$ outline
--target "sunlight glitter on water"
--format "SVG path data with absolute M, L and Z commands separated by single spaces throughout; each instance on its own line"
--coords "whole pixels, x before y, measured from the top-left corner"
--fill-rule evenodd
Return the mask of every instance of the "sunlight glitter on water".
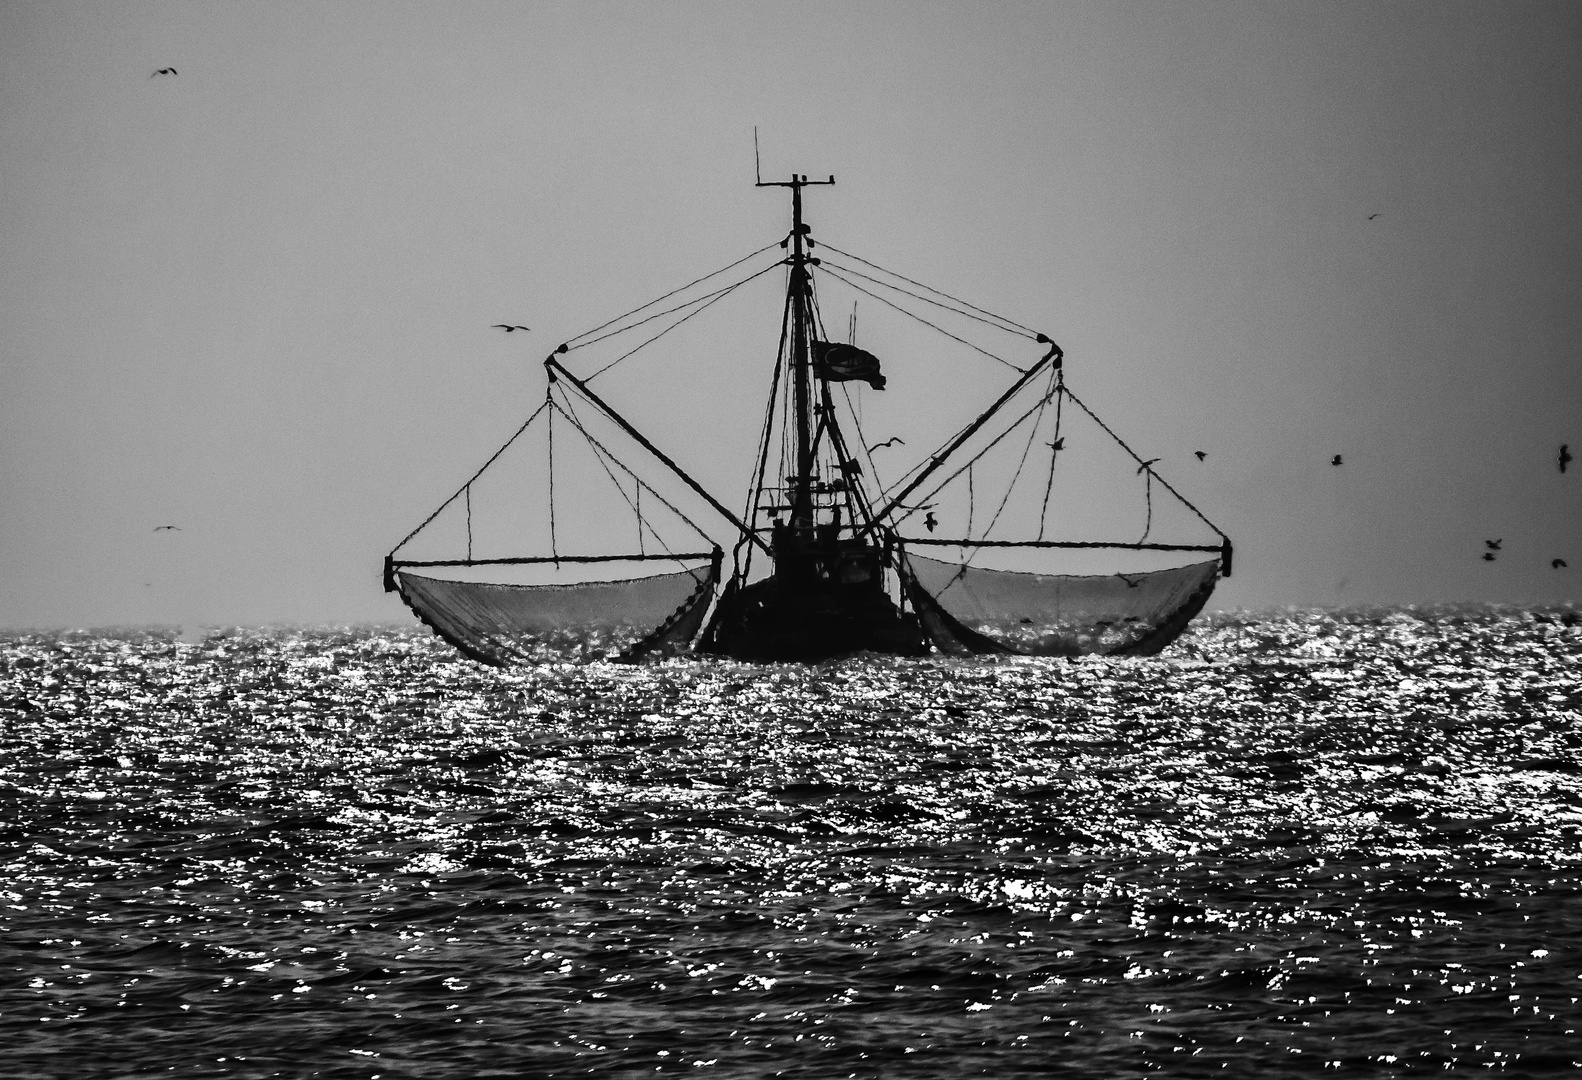
M 470 1076 L 491 1068 L 608 1077 L 706 1069 L 732 1075 L 877 1076 L 1047 1075 L 1052 1060 L 1078 1072 L 1118 1075 L 1483 1068 L 1572 1069 L 1581 972 L 1582 636 L 1574 613 L 1477 610 L 1210 620 L 1157 659 L 964 661 L 863 658 L 812 667 L 680 661 L 639 668 L 560 662 L 505 673 L 482 669 L 421 634 L 385 631 L 219 632 L 192 646 L 154 635 L 15 636 L 0 643 L 5 857 L 0 922 L 7 954 L 0 1035 L 16 1068 L 38 1075 L 86 1075 L 112 1051 L 119 1071 L 229 1075 Z

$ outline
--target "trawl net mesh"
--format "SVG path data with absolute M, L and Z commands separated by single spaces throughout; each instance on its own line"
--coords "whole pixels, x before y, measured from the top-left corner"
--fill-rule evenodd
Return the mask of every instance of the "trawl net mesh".
M 720 575 L 717 562 L 709 567 L 635 579 L 563 585 L 519 585 L 479 583 L 421 576 L 402 570 L 396 575 L 401 596 L 419 618 L 470 658 L 494 665 L 564 657 L 568 651 L 584 657 L 609 655 L 624 660 L 671 654 L 684 649 L 696 633 Z
M 1156 652 L 1173 640 L 1210 597 L 1219 572 L 1218 559 L 1160 571 L 1121 575 L 1049 575 L 984 569 L 907 554 L 914 605 L 935 644 L 944 652 L 958 654 L 997 652 L 1058 656 Z

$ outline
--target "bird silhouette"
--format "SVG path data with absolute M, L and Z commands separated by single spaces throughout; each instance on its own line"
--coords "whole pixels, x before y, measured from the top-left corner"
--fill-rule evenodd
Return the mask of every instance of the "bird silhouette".
M 1503 542 L 1503 538 L 1496 540 L 1485 540 L 1484 542 L 1487 548 L 1492 551 L 1499 551 Z
M 1333 457 L 1331 462 L 1332 466 L 1342 466 L 1342 454 L 1335 454 Z
M 1574 459 L 1570 453 L 1568 444 L 1562 444 L 1559 451 L 1558 462 L 1559 472 L 1566 473 L 1568 464 Z
M 1206 459 L 1206 452 L 1200 450 L 1198 451 L 1194 451 L 1195 456 L 1197 457 L 1200 462 Z
M 925 515 L 924 524 L 930 533 L 934 532 L 938 524 L 936 517 L 931 510 Z
M 1143 579 L 1143 575 L 1139 575 L 1134 578 L 1122 573 L 1117 573 L 1116 576 L 1123 580 L 1129 588 L 1137 588 Z
M 499 328 L 504 330 L 508 333 L 518 330 L 528 331 L 530 328 L 520 325 L 494 324 L 492 328 Z
M 179 527 L 172 525 L 162 525 L 154 528 L 152 531 L 164 531 L 168 530 L 173 531 L 182 531 Z
M 1368 215 L 1367 220 L 1373 220 L 1381 216 L 1380 213 L 1375 213 Z
M 899 437 L 893 437 L 868 447 L 870 453 L 880 448 L 885 448 L 896 444 L 905 445 L 904 440 Z
M 1159 458 L 1153 458 L 1142 462 L 1137 470 L 1137 474 L 1141 474 L 1153 464 L 1162 459 Z
M 1065 438 L 1062 436 L 1047 444 L 1051 448 L 1053 452 L 1057 453 L 1065 448 Z
M 163 75 L 169 75 L 174 76 L 178 74 L 177 70 L 172 67 L 168 67 L 164 68 L 158 69 L 149 77 L 152 78 Z
M 1551 561 L 1552 568 L 1564 568 L 1568 566 L 1567 562 L 1563 559 L 1557 558 Z
M 1485 551 L 1482 556 L 1483 560 L 1488 561 L 1495 561 L 1495 556 L 1493 552 Z

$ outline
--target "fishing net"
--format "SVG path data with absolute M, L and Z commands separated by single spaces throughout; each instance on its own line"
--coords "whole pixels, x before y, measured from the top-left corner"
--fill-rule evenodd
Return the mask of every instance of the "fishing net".
M 412 610 L 438 634 L 472 659 L 497 666 L 577 656 L 600 656 L 630 661 L 683 652 L 697 633 L 719 580 L 720 564 L 716 560 L 706 568 L 626 580 L 559 585 L 521 585 L 480 583 L 423 576 L 402 570 L 395 574 L 400 595 Z
M 949 654 L 1002 653 L 1055 656 L 1094 654 L 1152 654 L 1169 644 L 1204 605 L 1213 590 L 1220 568 L 1218 559 L 1171 569 L 1133 574 L 1089 575 L 1050 575 L 985 569 L 907 554 L 907 589 L 923 625 L 938 648 Z

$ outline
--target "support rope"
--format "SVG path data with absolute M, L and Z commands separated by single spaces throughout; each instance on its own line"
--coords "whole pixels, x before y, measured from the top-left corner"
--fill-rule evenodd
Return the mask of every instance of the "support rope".
M 972 534 L 972 528 L 974 516 L 974 507 L 975 501 L 974 482 L 975 471 L 973 467 L 973 463 L 969 463 L 967 470 L 967 483 L 969 499 L 969 510 L 966 531 L 966 535 L 970 538 Z
M 894 520 L 897 526 L 920 509 L 932 499 L 946 486 L 952 482 L 980 459 L 990 450 L 1048 402 L 1047 394 L 1008 426 L 962 466 L 918 500 L 918 505 L 911 508 L 905 508 L 907 512 Z
M 843 251 L 821 241 L 822 246 L 829 250 L 916 286 L 924 289 L 950 300 L 1002 324 L 1002 328 L 1012 332 L 1019 331 L 1036 340 L 1037 332 L 1012 320 L 976 306 L 969 302 L 912 279 L 848 252 Z
M 1151 501 L 1151 490 L 1153 474 L 1151 469 L 1145 468 L 1145 500 L 1146 510 L 1145 529 L 1138 543 L 1145 543 L 1151 530 L 1151 518 L 1152 514 Z
M 861 418 L 846 383 L 840 383 L 841 389 L 850 414 L 870 474 L 882 498 L 884 489 L 877 476 L 877 467 L 867 443 L 865 434 L 861 426 Z
M 860 466 L 853 455 L 839 426 L 838 417 L 828 380 L 822 380 L 824 413 L 831 442 L 830 448 L 836 467 L 843 461 L 852 461 Z M 842 477 L 846 481 L 844 495 L 853 524 L 861 518 L 863 525 L 870 528 L 874 525 L 873 508 L 866 499 L 866 489 L 856 478 L 843 472 Z M 829 341 L 827 328 L 822 318 L 822 312 L 810 283 L 809 298 L 818 337 L 822 340 Z M 859 441 L 863 436 L 844 381 L 840 385 L 845 396 L 849 411 L 852 415 Z
M 555 408 L 572 423 L 587 441 L 605 455 L 637 484 L 645 488 L 667 508 L 688 525 L 703 539 L 713 543 L 713 539 L 684 513 L 650 485 L 644 481 L 601 443 L 589 433 L 578 417 L 569 399 L 567 397 L 563 406 L 560 402 L 555 402 Z M 650 527 L 650 532 L 658 539 L 658 535 Z
M 1064 394 L 1086 413 L 1120 446 L 1141 465 L 1146 466 L 1144 460 L 1133 450 L 1068 388 L 1064 388 Z M 1190 510 L 1223 539 L 1229 540 L 1227 535 L 1215 525 L 1194 505 L 1177 491 L 1160 476 L 1159 481 L 1174 497 Z
M 583 347 L 592 343 L 582 340 L 678 294 L 708 279 L 719 275 L 777 246 L 779 242 L 775 241 L 739 259 L 732 263 L 673 290 L 605 323 L 568 340 L 566 344 L 569 350 Z
M 1025 370 L 967 340 L 944 329 L 901 306 L 847 279 L 842 272 L 836 270 L 827 265 L 820 265 L 818 269 L 856 290 L 904 314 L 943 335 L 964 345 L 983 355 L 1020 373 L 1025 373 Z
M 927 454 L 908 469 L 896 480 L 883 488 L 880 493 L 880 499 L 885 502 L 890 498 L 891 493 L 904 487 L 914 475 L 930 465 L 947 448 L 970 426 L 970 421 L 953 432 L 933 451 Z
M 1043 540 L 1047 521 L 1047 510 L 1052 489 L 1056 460 L 1062 444 L 1062 422 L 1064 391 L 1064 377 L 1063 370 L 1057 369 L 1055 375 L 1058 382 L 1055 393 L 1056 411 L 1053 439 L 1051 443 L 1050 467 L 1040 515 L 1039 540 Z
M 499 447 L 469 479 L 466 483 L 447 499 L 415 528 L 404 537 L 389 553 L 391 557 L 429 524 L 452 503 L 466 492 L 472 483 L 522 435 L 538 416 L 548 407 L 549 403 L 546 396 L 546 401 L 531 415 L 503 445 Z
M 1019 479 L 1042 420 L 1043 411 L 1047 406 L 1050 395 L 1054 393 L 1053 385 L 1040 402 L 1037 415 L 1033 420 L 1018 465 L 990 522 L 983 532 L 979 543 L 973 547 L 972 551 L 964 556 L 961 568 L 946 586 L 940 590 L 940 594 L 964 577 L 969 566 L 991 534 L 1010 498 Z M 967 539 L 971 539 L 973 469 L 968 469 L 969 499 L 969 521 L 966 533 Z M 1055 381 L 1052 372 L 1051 385 Z
M 777 262 L 732 285 L 707 296 L 707 301 L 653 336 L 599 369 L 582 381 L 589 382 L 665 335 L 678 326 L 699 314 L 743 285 L 781 264 Z M 670 314 L 699 301 L 692 301 L 660 314 Z
M 551 555 L 556 559 L 556 568 L 559 569 L 556 527 L 554 477 L 554 453 L 553 416 L 558 409 L 552 407 L 547 421 L 548 431 L 548 496 Z M 546 403 L 553 405 L 548 388 L 546 388 Z
M 861 272 L 852 267 L 833 263 L 825 259 L 822 264 L 863 279 L 875 285 L 904 295 L 933 306 L 959 315 L 995 329 L 1030 339 L 1036 340 L 1036 333 L 1011 327 L 976 314 L 972 311 L 957 307 Z
M 771 390 L 766 408 L 760 441 L 758 459 L 753 480 L 748 492 L 749 504 L 742 518 L 755 530 L 758 526 L 758 497 L 765 479 L 778 392 L 784 364 L 786 343 L 789 334 L 790 308 L 788 303 L 783 311 L 782 326 L 771 381 Z M 749 542 L 743 537 L 734 545 L 732 555 L 733 575 L 745 575 L 751 568 L 753 547 L 748 546 L 747 563 L 744 568 L 740 560 L 742 547 Z
M 594 453 L 594 457 L 628 505 L 637 513 L 639 545 L 639 554 L 645 554 L 642 543 L 643 526 L 647 524 L 642 517 L 640 510 L 632 497 L 627 496 L 624 489 L 606 463 L 604 455 L 609 452 L 599 445 L 581 428 L 577 419 L 556 403 L 553 408 L 579 429 L 592 447 L 597 447 Z M 654 528 L 650 524 L 648 530 L 668 555 L 674 557 L 674 552 Z M 643 485 L 634 478 L 638 500 Z
M 582 343 L 574 348 L 589 347 L 649 323 L 706 301 L 728 292 L 742 282 L 737 282 L 693 298 L 675 306 L 649 315 L 642 319 Z
M 1039 406 L 1038 414 L 1033 421 L 1017 467 L 995 512 L 981 537 L 987 540 L 1006 506 L 1024 468 L 1033 442 L 1036 437 L 1043 414 L 1053 393 L 1052 389 L 1043 396 Z

